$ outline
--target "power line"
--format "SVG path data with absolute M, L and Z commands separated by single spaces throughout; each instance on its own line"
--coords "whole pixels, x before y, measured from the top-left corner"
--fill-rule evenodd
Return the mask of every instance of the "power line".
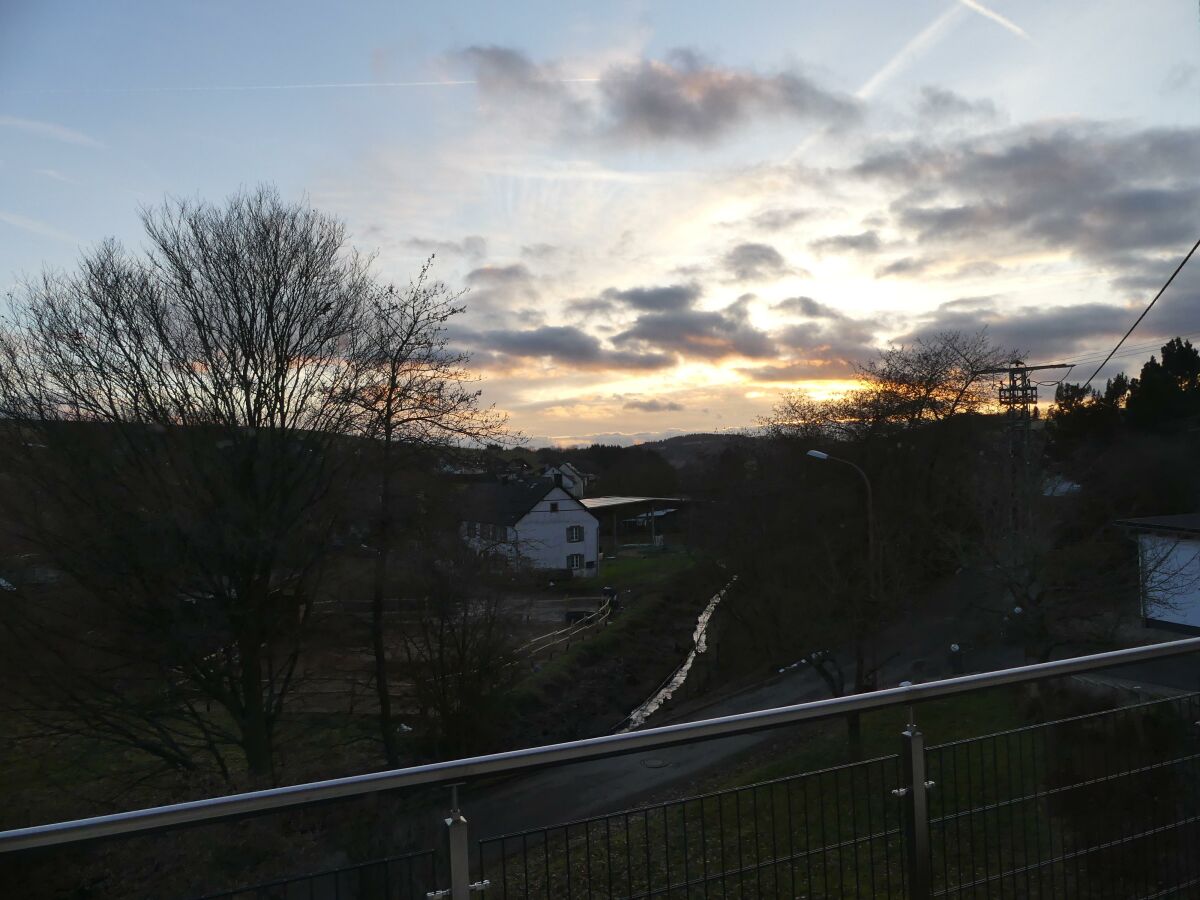
M 1097 368 L 1083 385 L 1083 390 L 1087 389 L 1091 382 L 1117 351 L 1136 328 L 1171 284 L 1193 255 L 1200 246 L 1200 239 L 1198 239 L 1159 291 L 1104 360 Z

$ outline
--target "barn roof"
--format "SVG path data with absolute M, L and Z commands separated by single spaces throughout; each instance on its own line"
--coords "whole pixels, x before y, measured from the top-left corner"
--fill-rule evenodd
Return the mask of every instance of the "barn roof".
M 557 487 L 552 479 L 536 478 L 497 483 L 482 483 L 469 485 L 463 490 L 461 520 L 504 525 L 515 525 L 539 502 Z M 579 502 L 568 496 L 563 501 Z
M 1200 512 L 1174 515 L 1136 518 L 1119 520 L 1115 523 L 1120 526 L 1136 529 L 1200 534 Z

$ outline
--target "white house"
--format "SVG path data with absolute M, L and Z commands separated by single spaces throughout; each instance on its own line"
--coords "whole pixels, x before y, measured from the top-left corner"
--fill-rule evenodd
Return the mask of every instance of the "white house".
M 545 466 L 541 472 L 542 477 L 550 479 L 577 499 L 582 497 L 585 491 L 588 480 L 593 477 L 582 472 L 568 462 L 563 462 Z
M 1186 631 L 1200 631 L 1200 513 L 1120 520 L 1117 524 L 1132 532 L 1138 544 L 1141 613 L 1146 625 Z
M 540 478 L 520 481 L 468 485 L 463 491 L 461 532 L 467 543 L 479 552 L 503 555 L 518 565 L 551 570 L 569 570 L 576 576 L 598 575 L 599 559 L 599 521 L 579 500 L 552 479 Z

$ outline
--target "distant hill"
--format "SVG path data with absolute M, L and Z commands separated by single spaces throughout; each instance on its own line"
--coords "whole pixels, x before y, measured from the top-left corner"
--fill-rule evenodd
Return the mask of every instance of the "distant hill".
M 743 434 L 729 433 L 696 433 L 677 436 L 658 441 L 644 443 L 639 446 L 655 451 L 676 468 L 682 468 L 720 454 L 728 447 L 754 441 L 754 438 Z

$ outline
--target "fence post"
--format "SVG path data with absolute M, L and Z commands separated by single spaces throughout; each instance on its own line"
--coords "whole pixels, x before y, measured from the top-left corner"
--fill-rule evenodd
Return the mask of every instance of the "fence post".
M 914 723 L 910 714 L 910 722 L 901 735 L 901 758 L 905 782 L 897 792 L 902 802 L 903 820 L 906 842 L 906 863 L 909 891 L 908 895 L 911 900 L 928 900 L 931 896 L 931 856 L 927 792 L 932 783 L 926 780 L 926 761 L 923 735 Z
M 450 884 L 450 900 L 469 900 L 471 888 L 469 860 L 469 841 L 468 824 L 459 807 L 458 794 L 458 785 L 451 785 L 451 809 L 448 817 L 445 821 L 448 829 Z

